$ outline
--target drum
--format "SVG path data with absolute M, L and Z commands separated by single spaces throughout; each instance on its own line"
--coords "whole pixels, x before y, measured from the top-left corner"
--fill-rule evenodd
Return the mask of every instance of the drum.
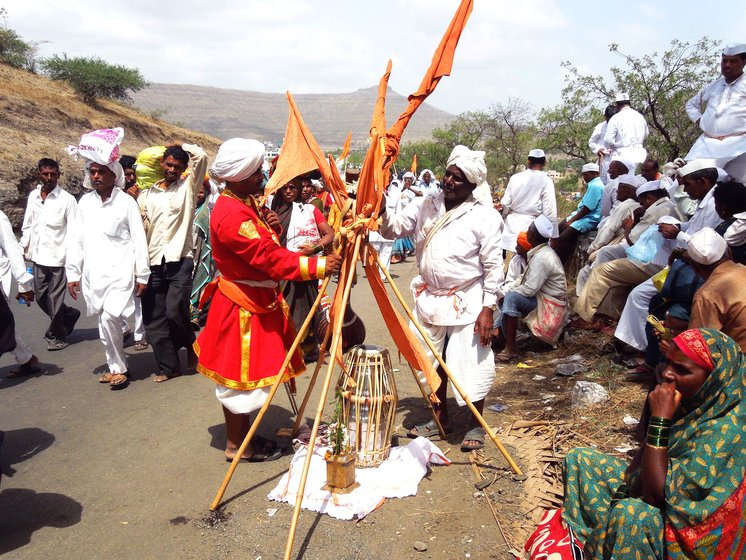
M 384 347 L 373 345 L 359 345 L 351 348 L 346 356 L 345 366 L 340 375 L 338 384 L 344 401 L 343 419 L 348 428 L 350 447 L 357 451 L 357 467 L 374 467 L 380 465 L 389 455 L 398 399 L 397 391 L 388 350 Z

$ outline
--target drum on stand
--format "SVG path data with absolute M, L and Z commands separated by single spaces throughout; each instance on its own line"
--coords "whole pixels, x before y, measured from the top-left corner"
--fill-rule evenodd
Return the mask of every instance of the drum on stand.
M 345 365 L 338 382 L 344 401 L 343 417 L 348 429 L 350 446 L 357 451 L 357 467 L 374 467 L 379 465 L 389 456 L 398 400 L 398 396 L 389 354 L 385 347 L 374 345 L 358 345 L 350 349 L 346 356 Z

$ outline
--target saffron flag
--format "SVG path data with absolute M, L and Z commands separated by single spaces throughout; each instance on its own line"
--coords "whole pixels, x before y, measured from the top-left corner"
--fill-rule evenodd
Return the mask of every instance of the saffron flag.
M 417 155 L 415 154 L 414 153 L 410 170 L 413 174 L 417 175 Z

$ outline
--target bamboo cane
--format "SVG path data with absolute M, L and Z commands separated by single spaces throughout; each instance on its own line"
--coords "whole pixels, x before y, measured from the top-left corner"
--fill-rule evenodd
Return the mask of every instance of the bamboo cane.
M 325 292 L 331 278 L 329 275 L 324 280 L 317 296 L 306 319 L 299 330 L 290 348 L 286 354 L 285 358 L 276 378 L 264 403 L 259 411 L 255 420 L 251 425 L 249 431 L 243 441 L 231 463 L 220 487 L 209 509 L 213 512 L 218 508 L 234 472 L 251 440 L 255 434 L 279 387 L 282 382 L 283 374 L 291 360 L 294 353 L 298 347 L 310 324 L 322 297 Z
M 301 507 L 309 470 L 319 426 L 324 407 L 335 363 L 334 357 L 338 350 L 341 340 L 341 329 L 344 318 L 344 313 L 353 282 L 355 266 L 358 259 L 362 236 L 358 234 L 355 239 L 354 251 L 350 267 L 347 271 L 348 277 L 342 295 L 342 302 L 338 308 L 342 312 L 335 318 L 330 355 L 333 359 L 330 359 L 318 403 L 306 456 L 297 492 L 293 515 L 285 551 L 284 560 L 289 560 L 291 556 Z
M 435 348 L 423 328 L 416 319 L 395 284 L 387 269 L 383 265 L 383 264 L 378 256 L 378 265 L 383 271 L 399 302 L 437 360 L 456 390 L 461 396 L 481 426 L 489 436 L 500 452 L 517 475 L 521 477 L 523 473 L 486 422 L 483 417 L 467 397 L 460 385 L 453 376 L 449 368 L 438 351 Z

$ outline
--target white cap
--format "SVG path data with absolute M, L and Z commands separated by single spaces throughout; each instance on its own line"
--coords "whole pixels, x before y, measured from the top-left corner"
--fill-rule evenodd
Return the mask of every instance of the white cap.
M 629 94 L 625 92 L 623 92 L 616 95 L 614 101 L 618 103 L 619 102 L 630 101 Z
M 403 173 L 402 181 L 404 179 L 410 178 L 414 180 L 415 178 L 415 174 L 410 171 Z
M 541 158 L 546 157 L 545 152 L 541 149 L 533 149 L 529 152 L 528 157 L 537 158 Z
M 679 168 L 678 173 L 680 177 L 684 177 L 696 171 L 699 171 L 705 169 L 717 169 L 716 160 L 712 159 L 696 159 Z
M 549 238 L 556 237 L 554 233 L 555 227 L 553 223 L 543 214 L 541 214 L 534 219 L 533 224 L 536 228 L 539 234 L 543 237 L 549 239 Z
M 629 160 L 617 155 L 616 155 L 611 158 L 611 162 L 615 161 L 619 162 L 626 167 L 629 173 L 633 173 L 637 165 L 636 162 Z
M 659 180 L 645 182 L 639 186 L 636 190 L 636 196 L 638 197 L 645 193 L 661 190 L 665 190 L 665 187 L 661 185 Z
M 646 183 L 646 179 L 640 176 L 629 173 L 624 175 L 617 177 L 617 181 L 619 185 L 623 184 L 628 185 L 636 189 Z
M 692 235 L 688 242 L 688 253 L 691 259 L 697 263 L 704 265 L 709 265 L 721 259 L 726 252 L 727 244 L 724 238 L 709 227 L 705 227 Z
M 581 173 L 592 172 L 599 172 L 599 168 L 598 164 L 594 163 L 587 163 L 581 167 Z
M 680 220 L 672 216 L 664 215 L 665 216 L 661 216 L 657 221 L 657 224 L 663 224 L 678 225 L 681 223 Z
M 724 47 L 722 54 L 728 56 L 733 56 L 746 53 L 746 44 L 729 44 Z

